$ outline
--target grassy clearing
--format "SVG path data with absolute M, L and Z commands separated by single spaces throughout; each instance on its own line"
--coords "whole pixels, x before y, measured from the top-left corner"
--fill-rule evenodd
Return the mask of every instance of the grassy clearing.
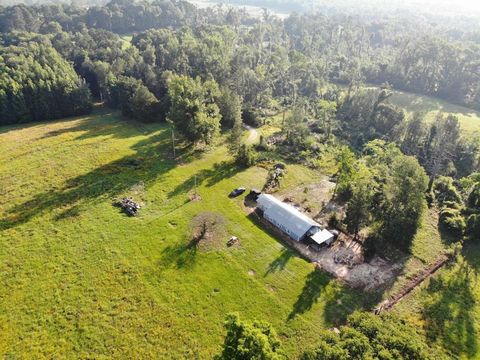
M 121 36 L 122 44 L 122 50 L 125 50 L 132 46 L 132 44 L 131 42 L 133 38 L 133 35 L 123 35 L 125 36 Z
M 451 247 L 453 243 L 451 238 L 440 231 L 438 224 L 438 212 L 433 208 L 426 211 L 423 216 L 421 224 L 412 242 L 411 251 L 411 255 L 405 258 L 402 271 L 391 288 L 383 295 L 385 299 L 397 292 L 423 269 L 434 262 Z M 401 256 L 405 256 L 403 253 Z
M 370 306 L 368 296 L 344 287 L 288 251 L 269 234 L 247 218 L 240 199 L 230 200 L 225 194 L 239 185 L 261 187 L 267 171 L 258 167 L 242 171 L 231 164 L 225 145 L 201 155 L 185 151 L 177 162 L 170 159 L 170 132 L 162 124 L 145 125 L 126 121 L 117 114 L 104 111 L 87 117 L 23 126 L 0 128 L 0 303 L 0 353 L 2 357 L 21 358 L 210 358 L 220 350 L 224 332 L 222 324 L 227 312 L 238 311 L 245 318 L 265 319 L 275 326 L 283 339 L 287 355 L 295 359 L 304 349 L 304 344 L 314 344 L 319 330 L 340 322 L 355 309 Z M 215 211 L 225 217 L 227 233 L 240 237 L 240 246 L 229 248 L 223 246 L 203 252 L 185 248 L 190 220 L 202 211 Z M 128 218 L 111 205 L 115 198 L 130 194 L 145 204 L 138 218 Z M 307 180 L 311 174 L 299 167 L 289 172 L 285 186 L 295 186 Z M 201 201 L 189 201 L 196 175 Z
M 465 244 L 463 254 L 456 262 L 441 270 L 436 275 L 416 289 L 413 294 L 401 301 L 397 306 L 394 311 L 398 313 L 412 323 L 423 328 L 431 344 L 443 347 L 448 350 L 453 358 L 468 359 L 480 359 L 480 305 L 478 301 L 480 297 L 480 282 L 478 276 L 480 269 L 480 245 Z
M 395 91 L 393 96 L 389 99 L 391 103 L 404 108 L 410 116 L 414 112 L 419 111 L 426 112 L 428 120 L 433 121 L 436 115 L 439 111 L 446 113 L 456 115 L 459 119 L 464 135 L 471 137 L 480 136 L 480 113 L 468 108 L 452 104 L 442 100 L 426 96 L 399 91 Z

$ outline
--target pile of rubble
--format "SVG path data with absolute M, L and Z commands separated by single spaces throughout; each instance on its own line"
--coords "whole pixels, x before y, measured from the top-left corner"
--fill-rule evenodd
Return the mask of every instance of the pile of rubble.
M 280 179 L 284 176 L 286 172 L 286 168 L 284 164 L 280 163 L 279 163 L 275 165 L 274 165 L 273 169 L 270 170 L 268 174 L 267 180 L 264 186 L 263 190 L 268 193 L 270 191 L 280 186 Z
M 125 197 L 127 198 L 122 198 L 121 200 L 114 203 L 114 205 L 120 207 L 127 215 L 132 216 L 136 216 L 138 212 L 139 209 L 141 208 L 139 204 L 134 201 L 131 197 Z
M 333 257 L 334 262 L 337 264 L 347 265 L 349 268 L 353 268 L 354 265 L 356 265 L 354 261 L 354 255 L 342 254 L 335 253 Z

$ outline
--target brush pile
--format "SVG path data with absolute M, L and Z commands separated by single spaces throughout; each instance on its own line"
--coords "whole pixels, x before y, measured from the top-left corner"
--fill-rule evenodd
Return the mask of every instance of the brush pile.
M 140 210 L 140 205 L 134 201 L 131 197 L 126 197 L 124 198 L 123 198 L 119 201 L 115 202 L 114 205 L 121 208 L 127 215 L 132 216 L 136 216 L 138 213 L 139 208 Z

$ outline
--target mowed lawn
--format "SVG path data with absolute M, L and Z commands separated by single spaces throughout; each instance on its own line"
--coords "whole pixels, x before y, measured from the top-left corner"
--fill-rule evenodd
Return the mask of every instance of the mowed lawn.
M 146 125 L 127 121 L 114 112 L 101 110 L 91 116 L 22 126 L 0 128 L 0 356 L 7 358 L 192 358 L 207 359 L 220 352 L 224 335 L 223 322 L 228 312 L 239 312 L 243 318 L 267 320 L 275 326 L 283 341 L 285 351 L 289 358 L 297 358 L 310 345 L 316 344 L 319 330 L 342 322 L 349 313 L 370 305 L 371 296 L 344 287 L 285 249 L 279 242 L 248 218 L 241 199 L 230 200 L 226 195 L 239 185 L 261 187 L 268 172 L 263 168 L 237 169 L 223 145 L 204 153 L 193 153 L 180 150 L 177 161 L 171 159 L 170 130 L 163 124 Z M 240 237 L 240 245 L 228 248 L 223 240 L 206 250 L 195 251 L 186 247 L 191 217 L 205 211 L 219 212 L 226 220 L 227 234 Z M 111 204 L 120 196 L 132 196 L 144 204 L 138 217 L 130 219 Z M 303 168 L 292 166 L 285 183 L 293 187 L 318 175 Z M 201 201 L 189 201 L 196 179 Z

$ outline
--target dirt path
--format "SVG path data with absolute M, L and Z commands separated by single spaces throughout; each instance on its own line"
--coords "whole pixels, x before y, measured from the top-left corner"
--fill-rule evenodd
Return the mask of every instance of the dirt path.
M 246 141 L 247 144 L 251 144 L 254 143 L 258 136 L 258 131 L 252 127 L 248 125 L 244 124 L 243 127 L 249 131 L 249 135 Z
M 384 301 L 377 306 L 374 311 L 376 314 L 380 314 L 382 311 L 386 311 L 392 309 L 397 303 L 411 292 L 424 281 L 431 276 L 451 260 L 453 258 L 445 255 L 442 255 L 439 259 L 429 266 L 424 269 L 407 284 L 396 294 L 392 296 L 388 299 Z

